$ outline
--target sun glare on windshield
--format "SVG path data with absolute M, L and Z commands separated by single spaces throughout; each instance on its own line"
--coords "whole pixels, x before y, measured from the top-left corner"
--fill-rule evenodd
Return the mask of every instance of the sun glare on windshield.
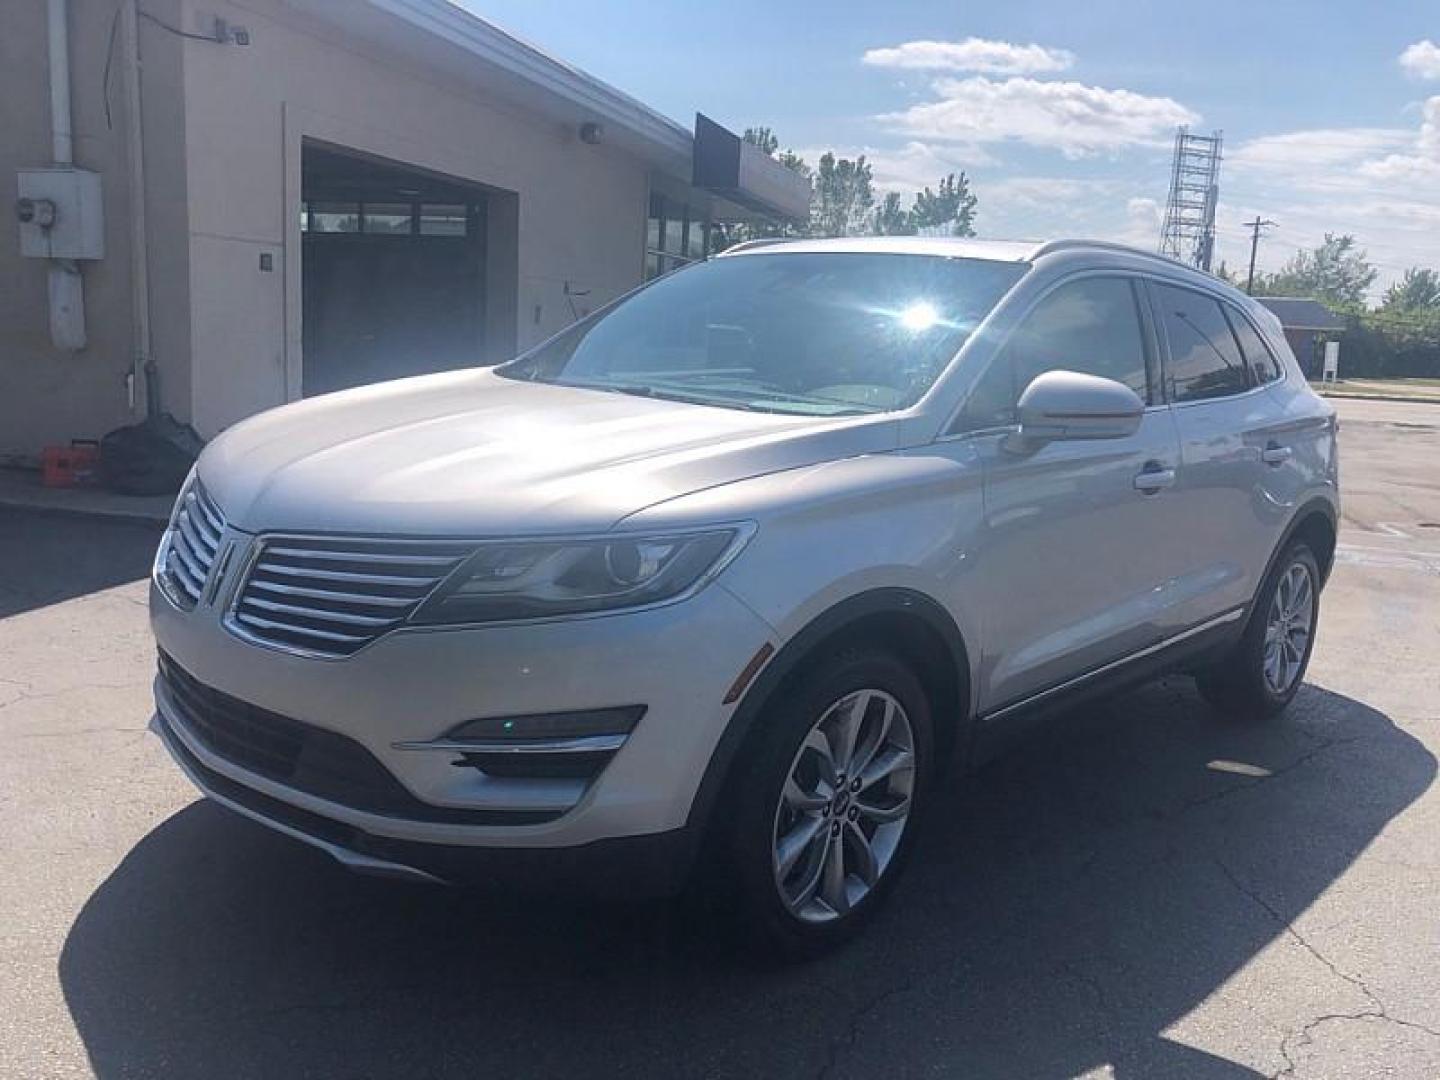
M 929 329 L 939 321 L 939 314 L 931 304 L 922 301 L 912 304 L 901 312 L 899 318 L 902 325 L 906 330 L 916 333 Z
M 839 252 L 760 253 L 714 259 L 661 278 L 501 369 L 508 376 L 713 406 L 814 416 L 833 416 L 904 409 L 920 398 L 954 359 L 971 331 L 1025 272 L 1019 264 L 918 254 Z

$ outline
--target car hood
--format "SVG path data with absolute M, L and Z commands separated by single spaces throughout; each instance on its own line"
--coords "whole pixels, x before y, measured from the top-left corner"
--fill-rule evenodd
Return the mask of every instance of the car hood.
M 209 445 L 200 460 L 198 475 L 231 524 L 248 531 L 359 532 L 394 534 L 482 536 L 597 531 L 658 502 L 743 478 L 894 448 L 898 426 L 888 417 L 811 418 L 742 411 L 509 379 L 482 369 L 394 381 L 308 400 L 262 413 L 227 430 Z

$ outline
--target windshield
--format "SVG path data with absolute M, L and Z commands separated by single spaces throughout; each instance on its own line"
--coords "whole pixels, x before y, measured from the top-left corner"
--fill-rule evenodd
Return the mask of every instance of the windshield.
M 498 371 L 510 377 L 742 409 L 827 416 L 885 411 L 907 407 L 923 396 L 987 312 L 1025 272 L 1022 265 L 970 259 L 886 253 L 777 253 L 718 259 L 676 272 L 573 327 Z

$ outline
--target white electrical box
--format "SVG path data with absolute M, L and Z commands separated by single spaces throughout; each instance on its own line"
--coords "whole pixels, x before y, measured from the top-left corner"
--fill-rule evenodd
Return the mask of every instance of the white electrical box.
M 1334 340 L 1325 342 L 1322 382 L 1338 382 L 1338 374 L 1340 343 Z
M 97 173 L 72 167 L 56 166 L 18 170 L 17 178 L 18 198 L 15 208 L 20 230 L 21 255 L 32 257 L 85 260 L 104 258 L 104 239 L 101 176 Z

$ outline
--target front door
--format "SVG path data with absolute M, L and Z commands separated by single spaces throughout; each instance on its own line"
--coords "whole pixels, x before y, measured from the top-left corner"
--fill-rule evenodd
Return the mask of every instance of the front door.
M 1180 516 L 1172 489 L 1180 458 L 1174 416 L 1160 401 L 1154 339 L 1142 317 L 1138 283 L 1124 276 L 1096 275 L 1066 280 L 1043 297 L 1009 337 L 966 405 L 965 422 L 975 431 L 976 450 L 984 468 L 985 536 L 975 574 L 982 622 L 980 708 L 986 713 L 1013 704 L 1158 642 L 1176 629 L 1175 592 L 1183 571 L 1169 543 Z M 1053 442 L 1018 454 L 1007 439 L 1019 394 L 1038 373 L 1056 369 L 1078 371 L 1123 381 L 1150 404 L 1135 435 L 1111 440 Z

